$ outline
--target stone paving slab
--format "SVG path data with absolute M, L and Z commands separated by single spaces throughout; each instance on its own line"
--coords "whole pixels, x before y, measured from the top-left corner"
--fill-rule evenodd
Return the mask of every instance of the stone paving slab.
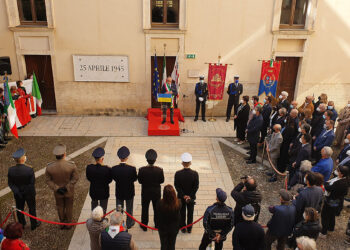
M 146 164 L 144 153 L 151 147 L 158 151 L 159 158 L 156 164 L 164 168 L 165 178 L 165 184 L 173 184 L 174 180 L 173 178 L 176 171 L 182 168 L 181 164 L 180 155 L 184 152 L 190 152 L 193 156 L 192 168 L 199 172 L 200 186 L 198 191 L 194 215 L 194 220 L 202 216 L 206 208 L 210 205 L 215 202 L 215 189 L 220 186 L 229 194 L 233 188 L 233 184 L 228 172 L 228 170 L 219 145 L 218 139 L 214 138 L 186 137 L 109 137 L 105 147 L 105 163 L 111 166 L 118 164 L 118 160 L 116 154 L 118 148 L 124 145 L 130 148 L 131 153 L 129 163 L 139 168 Z M 160 249 L 160 243 L 158 233 L 150 230 L 143 232 L 136 224 L 130 231 L 140 250 L 141 249 Z M 204 230 L 201 222 L 194 225 L 193 229 L 191 234 L 183 234 L 180 232 L 177 238 L 176 249 L 198 249 Z M 76 227 L 69 249 L 70 250 L 82 250 L 90 249 L 89 235 L 84 224 Z M 141 186 L 135 182 L 134 216 L 139 220 L 141 216 Z M 79 219 L 81 221 L 87 220 L 90 216 L 91 201 L 88 194 Z M 108 211 L 115 208 L 115 185 L 111 183 L 110 187 L 111 195 L 108 206 Z M 232 231 L 224 245 L 224 249 L 232 249 Z M 153 227 L 153 212 L 150 205 L 150 221 L 149 225 Z M 227 204 L 234 208 L 234 202 L 231 197 L 227 200 Z
M 32 120 L 32 122 L 27 126 L 19 131 L 19 136 L 132 136 L 136 137 L 141 136 L 147 136 L 148 120 L 143 117 L 123 117 L 101 116 L 59 116 L 52 115 L 48 116 L 40 116 Z M 214 122 L 204 122 L 200 120 L 194 122 L 193 117 L 185 117 L 185 122 L 180 124 L 180 131 L 181 136 L 190 136 L 221 137 L 232 136 L 236 133 L 233 129 L 233 121 L 227 122 L 224 120 L 227 118 L 220 117 Z

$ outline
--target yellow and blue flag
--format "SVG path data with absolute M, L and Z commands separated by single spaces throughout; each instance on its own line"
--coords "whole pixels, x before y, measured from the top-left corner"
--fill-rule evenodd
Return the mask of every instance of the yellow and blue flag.
M 172 95 L 170 94 L 163 94 L 159 93 L 158 96 L 158 102 L 164 102 L 171 103 L 172 101 Z

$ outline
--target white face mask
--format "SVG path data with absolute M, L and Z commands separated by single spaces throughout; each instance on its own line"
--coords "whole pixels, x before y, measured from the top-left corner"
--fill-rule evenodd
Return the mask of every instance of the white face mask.
M 320 108 L 318 106 L 316 110 L 319 112 L 320 112 Z
M 349 157 L 350 155 L 350 151 L 349 149 L 346 153 Z
M 346 144 L 349 144 L 349 139 L 346 138 L 344 141 Z
M 328 109 L 331 109 L 329 110 L 333 109 L 333 106 L 328 106 Z
M 347 107 L 350 107 L 350 104 L 347 104 Z
M 304 220 L 306 220 L 306 214 L 304 212 L 303 215 Z
M 254 115 L 256 114 L 256 110 L 254 109 L 252 112 L 253 116 Z
M 243 100 L 240 100 L 240 103 L 243 103 Z
M 251 100 L 251 103 L 254 104 L 254 100 Z
M 339 174 L 337 170 L 335 170 L 334 173 L 334 175 L 338 176 Z
M 204 82 L 204 80 L 200 80 L 200 83 L 203 84 Z
M 263 103 L 266 103 L 266 99 L 265 100 L 264 98 Z
M 279 99 L 282 99 L 283 96 L 281 95 L 280 94 Z
M 302 145 L 303 142 L 302 141 L 302 138 L 300 138 L 299 141 Z
M 306 177 L 304 177 L 304 183 L 307 184 Z
M 299 132 L 301 132 L 301 128 L 299 126 L 298 131 Z

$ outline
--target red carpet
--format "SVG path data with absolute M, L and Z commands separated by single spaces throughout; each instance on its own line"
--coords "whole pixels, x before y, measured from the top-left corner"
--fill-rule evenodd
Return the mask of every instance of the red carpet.
M 162 120 L 162 114 L 161 109 L 157 108 L 150 108 L 149 107 L 147 116 L 148 122 L 148 135 L 151 136 L 180 136 L 179 121 L 184 122 L 184 119 L 179 109 L 174 109 L 174 124 L 170 124 L 170 111 L 168 108 L 167 115 L 167 119 L 165 124 L 161 124 Z

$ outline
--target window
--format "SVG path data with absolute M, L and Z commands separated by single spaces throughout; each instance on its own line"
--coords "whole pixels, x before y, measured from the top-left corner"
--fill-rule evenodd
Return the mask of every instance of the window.
M 177 27 L 178 27 L 179 23 L 179 0 L 153 0 L 151 1 L 152 21 L 152 26 Z
M 19 13 L 20 21 L 22 25 L 47 25 L 46 9 L 45 4 L 45 0 L 17 0 Z
M 305 23 L 306 15 L 308 4 L 308 0 L 283 0 L 282 5 L 281 13 L 280 26 L 281 29 L 302 29 L 305 27 Z
M 12 73 L 10 59 L 9 57 L 0 57 L 0 76 L 5 75 L 6 72 L 9 75 L 13 74 Z

